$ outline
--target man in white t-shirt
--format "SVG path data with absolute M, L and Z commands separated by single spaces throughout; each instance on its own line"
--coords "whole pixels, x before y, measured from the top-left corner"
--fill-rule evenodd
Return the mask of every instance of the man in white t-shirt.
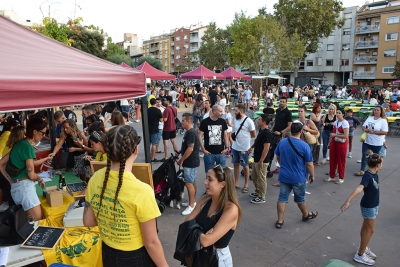
M 287 93 L 287 88 L 284 84 L 281 88 L 282 92 L 282 96 L 287 97 L 288 96 Z
M 236 135 L 232 143 L 232 163 L 234 164 L 234 168 L 235 184 L 236 188 L 239 188 L 239 182 L 240 164 L 244 169 L 244 173 L 245 181 L 242 193 L 248 193 L 249 167 L 249 156 L 248 151 L 252 145 L 250 144 L 251 138 L 256 138 L 256 132 L 254 123 L 252 119 L 244 115 L 246 110 L 244 104 L 238 104 L 235 108 L 235 113 L 234 124 L 232 132 L 232 135 Z
M 292 98 L 293 98 L 294 95 L 293 90 L 294 92 L 293 87 L 290 83 L 288 86 L 289 97 Z
M 121 111 L 124 112 L 129 113 L 130 108 L 129 106 L 128 99 L 121 99 L 120 102 Z

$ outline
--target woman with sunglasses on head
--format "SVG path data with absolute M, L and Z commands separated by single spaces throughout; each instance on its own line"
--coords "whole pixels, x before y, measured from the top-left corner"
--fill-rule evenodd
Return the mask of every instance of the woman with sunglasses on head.
M 79 176 L 81 180 L 86 181 L 86 173 L 90 171 L 90 167 L 85 165 L 85 161 L 84 159 L 87 154 L 85 149 L 88 144 L 87 139 L 83 131 L 79 130 L 74 120 L 68 119 L 62 122 L 62 130 L 60 138 L 58 142 L 50 156 L 54 157 L 60 149 L 65 143 L 68 148 L 68 155 L 66 167 L 71 170 L 74 175 Z M 79 141 L 82 140 L 82 142 Z
M 385 136 L 387 135 L 388 131 L 388 124 L 385 112 L 381 106 L 376 106 L 370 115 L 363 124 L 362 129 L 367 135 L 366 139 L 362 144 L 362 153 L 361 166 L 360 170 L 353 175 L 358 176 L 364 176 L 364 171 L 366 167 L 366 159 L 365 154 L 367 150 L 371 150 L 375 153 L 379 153 L 383 145 L 385 140 Z
M 36 156 L 35 151 L 32 144 L 38 144 L 45 134 L 47 123 L 40 118 L 32 118 L 27 122 L 26 137 L 16 142 L 10 152 L 0 160 L 0 170 L 10 183 L 11 185 L 11 195 L 16 205 L 21 204 L 26 214 L 32 216 L 34 221 L 38 221 L 42 219 L 42 215 L 40 206 L 40 202 L 36 193 L 36 181 L 43 189 L 45 186 L 44 180 L 35 173 L 34 168 Z M 13 169 L 13 174 L 9 170 L 7 174 L 6 169 L 6 165 L 9 164 L 8 168 Z
M 89 139 L 89 143 L 90 143 L 92 148 L 97 152 L 95 158 L 93 158 L 89 156 L 86 157 L 87 160 L 92 161 L 92 160 L 106 162 L 107 160 L 107 155 L 104 148 L 105 144 L 105 135 L 103 132 L 99 132 L 95 131 L 90 135 Z
M 204 233 L 200 235 L 200 242 L 202 247 L 215 246 L 217 250 L 219 258 L 219 266 L 233 266 L 231 254 L 229 248 L 229 242 L 238 226 L 242 215 L 241 208 L 236 193 L 234 176 L 231 170 L 227 167 L 222 167 L 220 164 L 212 167 L 207 173 L 207 177 L 204 183 L 206 189 L 206 193 L 198 202 L 191 214 L 184 220 L 187 221 L 195 219 L 198 224 L 202 227 Z
M 140 139 L 134 129 L 129 126 L 117 126 L 109 130 L 105 137 L 105 151 L 107 155 L 107 167 L 96 171 L 88 183 L 83 219 L 84 225 L 90 227 L 99 226 L 102 243 L 102 250 L 103 266 L 108 267 L 113 266 L 136 267 L 150 267 L 155 266 L 164 267 L 168 266 L 164 254 L 163 249 L 157 235 L 156 218 L 161 215 L 154 197 L 154 192 L 150 186 L 138 180 L 131 172 L 133 163 L 137 158 Z

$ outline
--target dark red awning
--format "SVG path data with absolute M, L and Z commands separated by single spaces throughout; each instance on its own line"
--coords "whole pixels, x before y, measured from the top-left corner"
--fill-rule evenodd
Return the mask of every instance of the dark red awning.
M 199 67 L 192 71 L 185 73 L 181 75 L 180 76 L 181 79 L 191 79 L 210 80 L 225 80 L 226 78 L 222 75 L 216 73 L 210 70 L 203 66 L 199 66 Z
M 222 72 L 220 74 L 224 76 L 226 79 L 231 80 L 251 80 L 252 78 L 251 76 L 245 75 L 235 70 L 234 68 L 230 67 L 229 68 Z
M 145 73 L 147 78 L 149 78 L 155 80 L 175 80 L 176 77 L 175 76 L 161 71 L 155 68 L 148 63 L 149 62 L 144 61 L 141 65 L 139 65 L 136 69 L 141 71 Z

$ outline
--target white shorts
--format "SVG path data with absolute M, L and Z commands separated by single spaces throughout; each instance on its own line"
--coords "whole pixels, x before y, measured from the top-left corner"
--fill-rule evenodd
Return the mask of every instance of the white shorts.
M 25 179 L 27 180 L 23 180 L 16 183 L 12 183 L 11 186 L 11 195 L 14 201 L 17 205 L 21 204 L 24 210 L 25 211 L 26 211 L 40 205 L 40 202 L 37 195 L 36 190 L 35 182 L 29 179 Z
M 232 131 L 232 127 L 230 126 L 228 126 L 227 131 L 229 133 L 233 132 Z

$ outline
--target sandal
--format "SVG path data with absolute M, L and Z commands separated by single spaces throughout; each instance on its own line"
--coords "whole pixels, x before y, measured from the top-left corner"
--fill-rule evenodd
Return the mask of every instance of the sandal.
M 235 186 L 236 189 L 240 189 L 240 186 L 236 185 Z
M 284 223 L 284 222 L 283 220 L 280 224 L 278 221 L 276 221 L 275 226 L 277 229 L 281 229 Z
M 274 183 L 273 186 L 278 187 L 280 187 L 280 183 L 278 182 L 279 183 Z
M 319 212 L 315 211 L 313 212 L 309 212 L 307 217 L 302 216 L 302 221 L 306 222 L 307 221 L 310 219 L 313 219 L 317 217 L 318 213 Z
M 337 184 L 342 184 L 344 181 L 344 179 L 339 179 L 334 183 Z
M 248 193 L 249 192 L 248 187 L 244 187 L 242 191 L 242 193 Z
M 363 171 L 359 171 L 354 174 L 356 176 L 363 176 L 364 174 L 364 172 Z
M 159 150 L 157 151 L 155 152 L 157 153 L 162 153 L 164 152 Z
M 329 177 L 325 179 L 324 178 L 324 182 L 335 182 L 335 179 Z

